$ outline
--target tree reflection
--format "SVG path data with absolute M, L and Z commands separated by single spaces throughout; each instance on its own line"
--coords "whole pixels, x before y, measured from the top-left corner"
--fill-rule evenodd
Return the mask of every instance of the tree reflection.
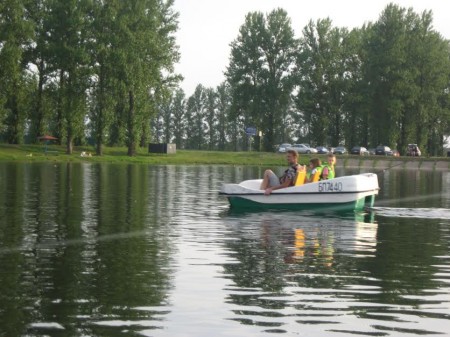
M 372 319 L 381 313 L 393 313 L 384 320 L 396 321 L 396 314 L 409 312 L 433 302 L 425 295 L 432 290 L 436 291 L 445 284 L 434 278 L 439 271 L 437 256 L 448 254 L 448 249 L 440 235 L 439 221 L 414 221 L 396 218 L 392 219 L 380 218 L 375 223 L 373 214 L 356 214 L 354 219 L 293 213 L 277 213 L 233 215 L 226 219 L 233 231 L 233 240 L 226 240 L 226 247 L 237 263 L 224 264 L 225 273 L 234 283 L 229 289 L 228 301 L 242 309 L 233 311 L 235 315 L 234 319 L 244 324 L 264 325 L 268 316 L 276 318 L 281 322 L 285 312 L 316 322 L 319 315 L 323 324 L 337 323 L 338 317 L 345 313 L 359 317 Z
M 26 333 L 31 336 L 51 331 L 52 335 L 106 334 L 112 336 L 118 332 L 105 326 L 101 322 L 113 319 L 126 321 L 145 320 L 149 322 L 154 319 L 154 307 L 165 305 L 170 282 L 170 238 L 162 234 L 167 223 L 161 222 L 152 215 L 160 202 L 155 181 L 162 185 L 169 178 L 163 173 L 156 179 L 151 179 L 152 173 L 145 165 L 67 164 L 0 165 L 2 176 L 7 178 L 0 182 L 4 194 L 0 196 L 0 242 L 2 249 L 0 256 L 2 268 L 0 275 L 0 335 L 13 336 Z M 60 331 L 52 329 L 50 323 L 58 324 L 65 329 Z

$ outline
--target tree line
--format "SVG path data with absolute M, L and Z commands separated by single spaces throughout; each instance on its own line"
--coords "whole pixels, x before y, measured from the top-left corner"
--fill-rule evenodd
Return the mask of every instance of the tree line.
M 301 36 L 296 37 L 287 13 L 281 8 L 267 14 L 252 12 L 247 15 L 237 37 L 231 44 L 230 62 L 225 71 L 226 81 L 216 88 L 206 88 L 200 84 L 188 99 L 180 88 L 161 106 L 152 123 L 153 139 L 157 141 L 174 141 L 182 148 L 230 150 L 247 149 L 251 139 L 245 135 L 245 127 L 253 126 L 262 132 L 262 142 L 264 150 L 273 151 L 275 145 L 285 142 L 305 142 L 315 145 L 337 146 L 343 144 L 349 147 L 357 145 L 374 147 L 378 145 L 388 145 L 404 153 L 407 143 L 417 143 L 427 154 L 442 154 L 444 137 L 450 134 L 450 54 L 449 41 L 445 39 L 433 28 L 431 10 L 420 13 L 390 3 L 376 21 L 351 30 L 333 26 L 331 19 L 312 20 L 303 28 Z
M 174 35 L 177 29 L 177 13 L 172 9 L 174 0 L 5 0 L 0 3 L 0 134 L 1 140 L 13 144 L 19 144 L 25 141 L 36 142 L 38 137 L 49 132 L 67 145 L 67 153 L 72 153 L 74 144 L 82 144 L 91 139 L 95 142 L 97 154 L 102 154 L 102 145 L 127 145 L 129 155 L 134 155 L 137 145 L 147 143 L 149 136 L 150 120 L 160 102 L 168 96 L 180 78 L 173 73 L 173 65 L 180 59 Z
M 275 145 L 285 142 L 307 142 L 313 145 L 375 146 L 381 144 L 404 150 L 407 143 L 417 143 L 428 154 L 441 154 L 445 135 L 450 134 L 450 43 L 434 29 L 431 10 L 420 13 L 390 3 L 375 21 L 351 30 L 344 27 L 335 27 L 329 18 L 309 22 L 303 29 L 300 37 L 296 37 L 289 16 L 283 9 L 276 9 L 269 13 L 248 12 L 236 38 L 231 44 L 230 61 L 225 70 L 225 81 L 216 88 L 207 88 L 199 84 L 192 95 L 187 98 L 178 84 L 181 76 L 174 74 L 174 65 L 180 58 L 174 34 L 178 28 L 178 15 L 173 8 L 173 0 L 5 0 L 0 3 L 0 140 L 7 143 L 37 142 L 38 137 L 47 133 L 52 134 L 72 152 L 74 145 L 95 144 L 97 154 L 102 155 L 102 146 L 128 146 L 128 155 L 134 155 L 138 146 L 145 146 L 150 141 L 175 142 L 179 148 L 193 149 L 234 150 L 248 149 L 251 142 L 261 143 L 265 151 L 272 151 Z M 247 136 L 244 130 L 251 125 L 263 134 L 261 138 Z

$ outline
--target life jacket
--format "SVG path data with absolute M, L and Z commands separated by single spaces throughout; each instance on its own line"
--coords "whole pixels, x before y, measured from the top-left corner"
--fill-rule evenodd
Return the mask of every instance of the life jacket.
M 322 173 L 322 168 L 320 165 L 312 170 L 308 170 L 306 174 L 306 180 L 310 181 L 311 182 L 315 182 L 319 181 Z M 315 170 L 314 176 L 312 176 L 312 171 Z
M 305 169 L 300 170 L 300 172 L 297 168 L 297 174 L 296 176 L 294 185 L 296 186 L 300 186 L 304 184 L 305 183 L 306 175 L 307 173 Z
M 319 166 L 315 168 L 316 172 L 315 172 L 311 182 L 317 182 L 319 181 L 322 174 L 322 168 L 323 167 Z M 310 177 L 311 179 L 311 176 Z
M 323 164 L 325 165 L 322 165 L 322 169 L 321 173 L 320 180 L 327 180 L 335 178 L 335 173 L 334 166 L 331 166 L 327 164 Z M 326 179 L 323 175 L 323 174 L 325 170 L 328 170 L 328 175 Z

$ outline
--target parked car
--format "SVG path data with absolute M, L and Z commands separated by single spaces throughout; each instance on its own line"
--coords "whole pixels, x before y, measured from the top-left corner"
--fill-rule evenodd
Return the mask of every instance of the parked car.
M 289 148 L 295 150 L 299 153 L 304 154 L 314 153 L 314 154 L 318 152 L 316 149 L 312 148 L 309 147 L 304 144 L 295 144 L 293 145 Z
M 406 154 L 408 156 L 421 156 L 421 152 L 417 144 L 408 144 Z
M 318 146 L 317 148 L 316 146 L 317 153 L 320 154 L 328 154 L 329 152 L 329 150 L 324 146 Z
M 279 146 L 277 151 L 280 153 L 285 153 L 292 145 L 288 143 L 284 143 Z
M 344 148 L 346 147 L 338 146 L 340 147 L 336 147 L 333 152 L 335 154 L 339 154 L 341 155 L 346 154 L 349 152 Z
M 377 155 L 392 156 L 393 154 L 392 150 L 387 146 L 383 146 L 379 145 L 381 146 L 377 146 L 375 150 L 375 154 Z
M 369 151 L 364 147 L 359 146 L 355 146 L 350 150 L 350 154 L 357 155 L 369 155 Z
M 370 148 L 368 149 L 369 155 L 375 155 L 375 148 Z

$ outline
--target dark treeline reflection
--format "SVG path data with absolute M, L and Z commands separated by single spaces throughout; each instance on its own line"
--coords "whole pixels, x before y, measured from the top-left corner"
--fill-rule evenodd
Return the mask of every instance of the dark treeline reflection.
M 93 165 L 89 164 L 39 165 L 0 165 L 1 174 L 0 217 L 0 266 L 0 316 L 1 336 L 13 336 L 41 331 L 42 327 L 35 322 L 58 322 L 64 326 L 63 335 L 94 334 L 114 334 L 113 330 L 95 325 L 92 321 L 114 320 L 116 316 L 123 320 L 152 320 L 152 311 L 148 308 L 165 305 L 168 290 L 171 286 L 170 275 L 171 238 L 168 224 L 174 205 L 170 200 L 160 198 L 161 188 L 170 188 L 173 175 L 165 172 L 171 168 L 161 167 L 150 170 L 145 165 Z M 84 324 L 83 317 L 89 317 L 89 324 Z
M 380 180 L 381 196 L 383 199 L 387 198 L 390 207 L 407 207 L 411 208 L 418 207 L 436 207 L 436 200 L 440 201 L 442 207 L 450 207 L 449 191 L 450 185 L 446 178 L 450 172 L 439 172 L 424 170 L 411 170 L 391 171 L 388 170 L 382 174 Z M 442 192 L 436 195 L 436 191 Z M 387 204 L 384 201 L 382 205 Z

